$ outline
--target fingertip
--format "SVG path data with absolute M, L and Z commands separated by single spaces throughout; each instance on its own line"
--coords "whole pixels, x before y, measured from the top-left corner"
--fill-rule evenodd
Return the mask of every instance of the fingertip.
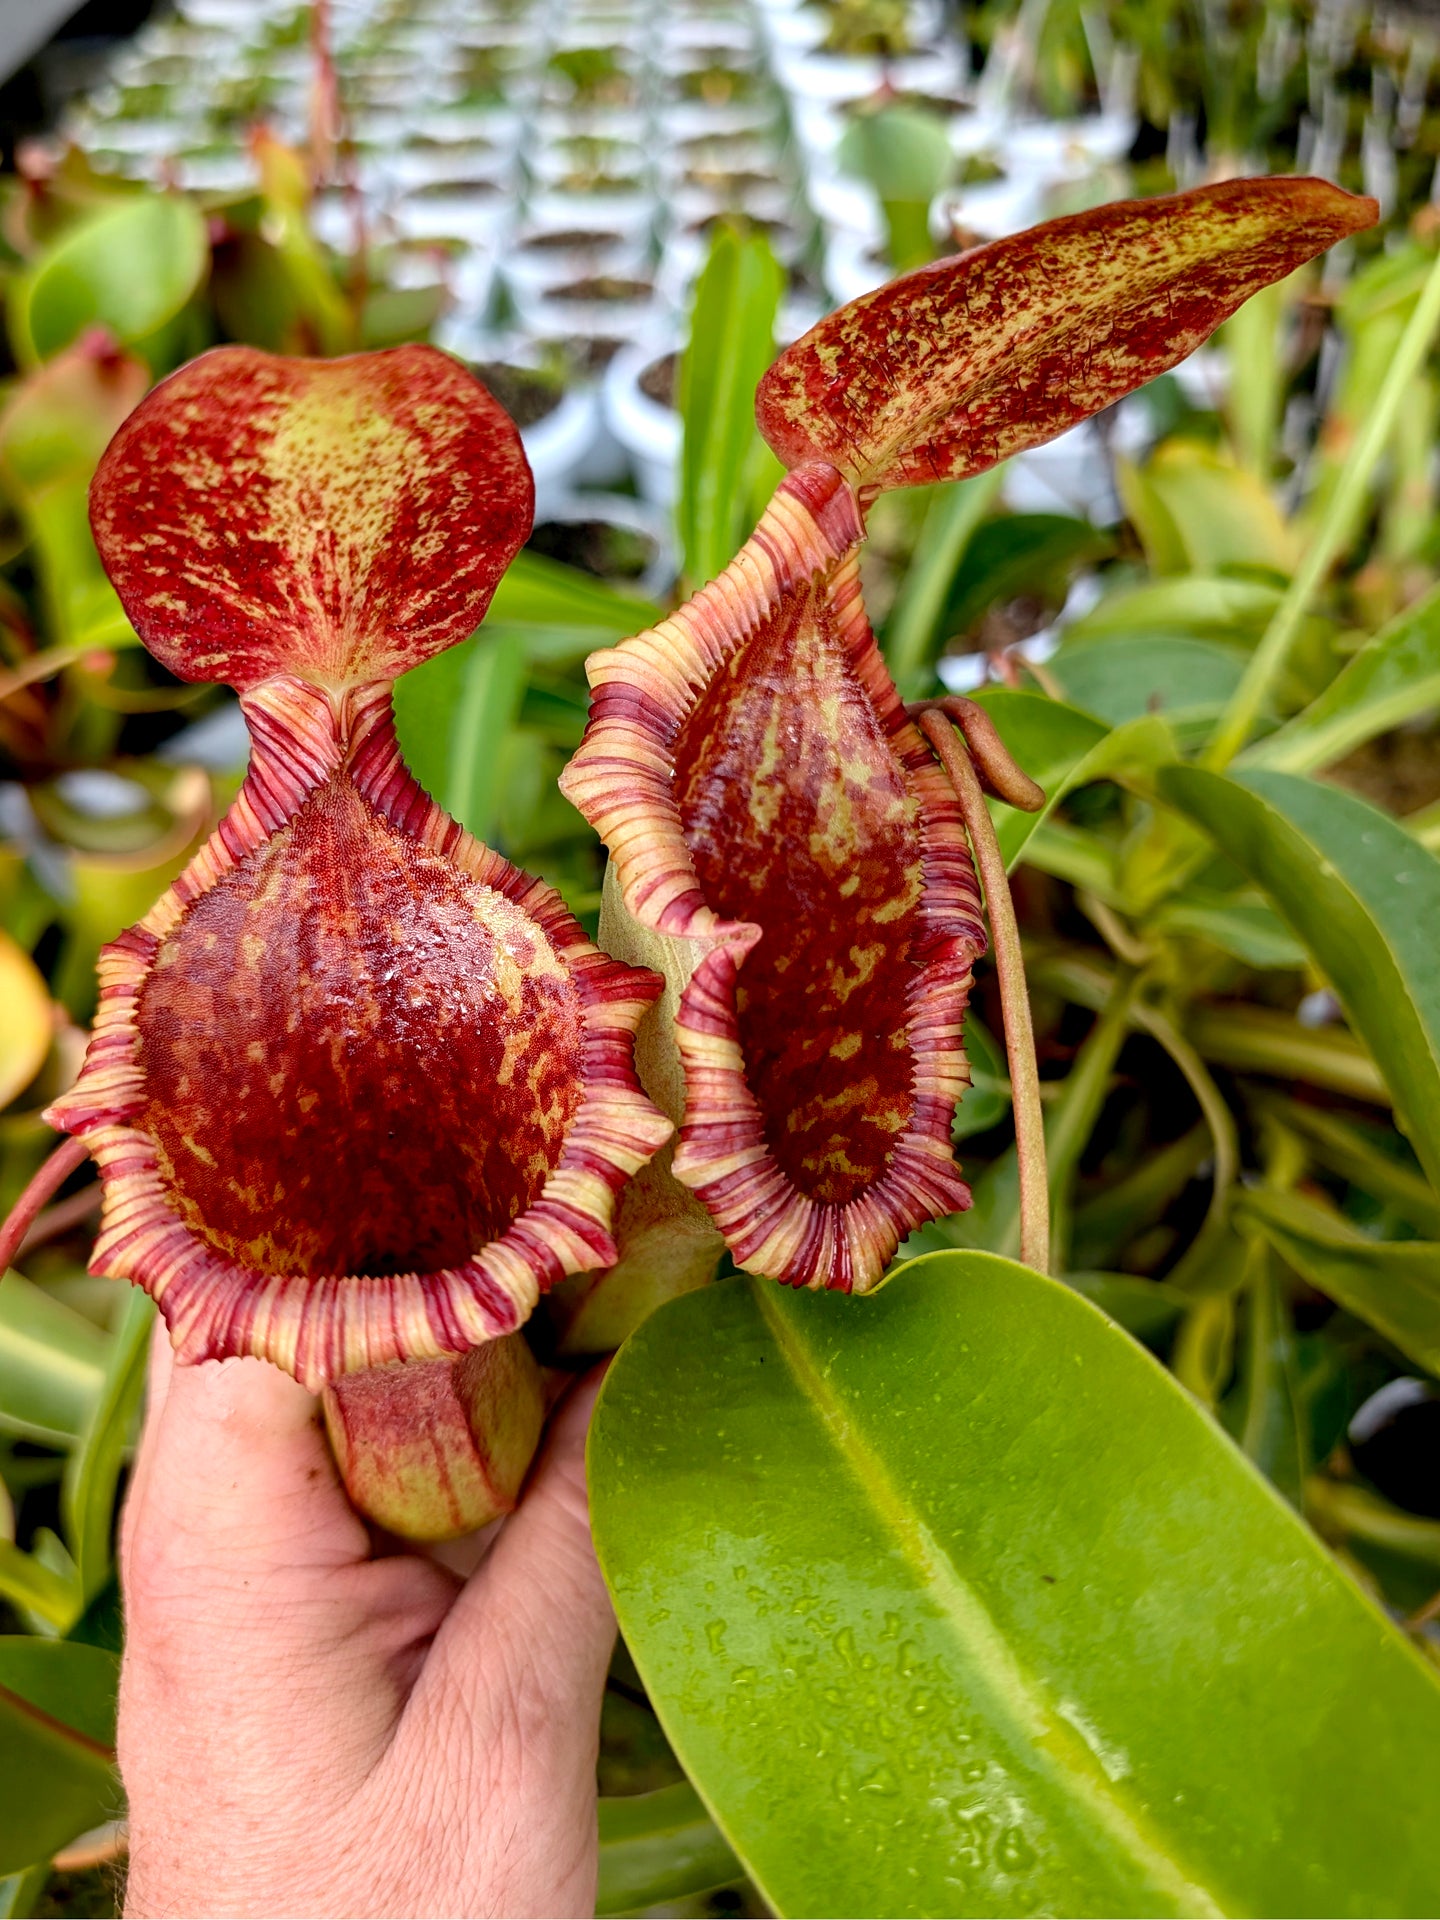
M 343 1493 L 324 1434 L 316 1398 L 268 1362 L 247 1358 L 185 1364 L 151 1355 L 164 1394 L 148 1421 L 143 1468 L 144 1504 L 162 1523 L 181 1528 L 192 1540 L 265 1555 L 315 1562 L 366 1558 L 369 1544 Z

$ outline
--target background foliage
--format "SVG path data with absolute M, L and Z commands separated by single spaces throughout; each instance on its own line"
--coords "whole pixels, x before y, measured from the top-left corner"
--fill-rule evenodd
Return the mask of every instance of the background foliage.
M 1390 218 L 1380 238 L 1259 298 L 1223 330 L 1204 389 L 1167 377 L 1144 395 L 1144 457 L 1101 432 L 1085 484 L 1111 511 L 1015 510 L 1006 474 L 886 499 L 876 509 L 866 589 L 881 642 L 906 696 L 971 684 L 1050 801 L 1037 818 L 997 812 L 1025 936 L 1046 1095 L 1057 1285 L 1018 1270 L 1015 1155 L 993 979 L 982 969 L 957 1138 L 976 1206 L 917 1234 L 905 1253 L 930 1256 L 869 1303 L 786 1298 L 737 1278 L 665 1310 L 627 1350 L 605 1391 L 593 1455 L 597 1526 L 626 1633 L 605 1708 L 602 1911 L 709 1900 L 710 1910 L 863 1911 L 1430 1911 L 1440 1888 L 1433 1823 L 1440 1559 L 1440 751 L 1440 529 L 1435 496 L 1437 223 L 1427 197 L 1440 137 L 1422 85 L 1414 127 L 1391 144 Z M 359 278 L 311 232 L 305 156 L 262 139 L 254 190 L 186 197 L 96 174 L 77 153 L 10 186 L 3 214 L 7 387 L 0 419 L 0 1188 L 12 1200 L 48 1146 L 39 1111 L 77 1070 L 100 944 L 145 910 L 206 834 L 244 768 L 232 702 L 173 681 L 138 646 L 93 555 L 83 510 L 89 475 L 110 431 L 152 379 L 216 339 L 331 352 L 427 334 L 442 292 Z M 0 1910 L 91 1910 L 107 1883 L 50 1876 L 50 1857 L 121 1811 L 109 1750 L 119 1623 L 111 1535 L 142 1388 L 149 1304 L 83 1272 L 97 1192 L 84 1176 L 45 1214 L 0 1290 Z M 505 579 L 481 635 L 407 677 L 396 692 L 401 734 L 416 774 L 462 823 L 552 882 L 593 928 L 601 853 L 553 784 L 585 721 L 584 655 L 657 617 L 634 587 L 528 552 Z M 1160 150 L 1134 162 L 1147 188 L 1246 157 L 1286 167 L 1329 126 L 1345 185 L 1375 185 L 1363 135 L 1398 61 L 1389 26 L 1359 19 L 1342 47 L 1326 10 L 1110 8 Z M 764 237 L 737 227 L 714 241 L 678 383 L 685 447 L 675 519 L 683 589 L 726 561 L 773 477 L 750 426 L 750 394 L 771 352 L 782 277 Z M 1093 14 L 1057 4 L 1032 21 L 1015 85 L 1054 114 L 1095 103 Z M 979 45 L 1005 50 L 1013 13 L 996 6 L 969 22 Z M 677 1375 L 688 1382 L 683 1436 L 672 1435 Z

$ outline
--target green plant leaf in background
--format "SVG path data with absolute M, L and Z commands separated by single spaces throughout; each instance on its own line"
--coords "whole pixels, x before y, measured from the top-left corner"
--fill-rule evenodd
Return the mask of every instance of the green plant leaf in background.
M 1074 705 L 1115 726 L 1153 712 L 1164 718 L 1182 740 L 1202 738 L 1240 681 L 1245 655 L 1213 641 L 1176 636 L 1154 639 L 1144 636 L 1118 636 L 1106 642 L 1075 646 L 1063 645 L 1046 666 L 1061 694 Z
M 991 606 L 1023 594 L 1044 596 L 1058 605 L 1064 602 L 1071 578 L 1082 566 L 1096 563 L 1113 552 L 1113 536 L 1069 515 L 1043 513 L 1004 514 L 983 521 L 965 550 L 954 573 L 943 614 L 943 626 L 948 633 L 964 633 L 971 629 Z M 917 554 L 917 562 L 924 559 L 923 541 Z
M 490 603 L 488 618 L 497 625 L 583 631 L 590 648 L 597 644 L 596 636 L 604 633 L 621 639 L 659 622 L 664 611 L 654 603 L 610 585 L 574 567 L 522 550 L 501 578 Z
M 1288 575 L 1296 562 L 1296 542 L 1268 487 L 1250 473 L 1233 465 L 1215 450 L 1193 442 L 1176 440 L 1165 443 L 1143 470 L 1118 461 L 1117 480 L 1126 514 L 1140 535 L 1154 570 L 1160 574 L 1213 573 L 1227 567 L 1251 567 Z
M 1242 1220 L 1255 1226 L 1302 1278 L 1373 1327 L 1429 1372 L 1440 1376 L 1440 1243 L 1416 1241 L 1381 1242 L 1367 1238 L 1339 1213 L 1296 1195 L 1253 1191 L 1239 1203 Z
M 765 1895 L 780 1914 L 1427 1913 L 1440 1901 L 1440 1683 L 1217 1428 L 1129 1337 L 1070 1289 L 992 1255 L 939 1254 L 905 1268 L 870 1299 L 798 1294 L 743 1277 L 672 1302 L 634 1335 L 608 1374 L 591 1431 L 589 1463 L 597 1543 L 630 1649 L 676 1753 Z
M 110 1652 L 83 1644 L 10 1635 L 0 1637 L 0 1875 L 29 1868 L 120 1809 L 120 1788 L 113 1766 L 114 1706 L 119 1660 Z
M 439 655 L 403 677 L 396 685 L 395 706 L 398 736 L 407 762 L 422 787 L 456 820 L 479 839 L 489 838 L 501 792 L 502 747 L 515 723 L 527 684 L 528 664 L 523 633 L 517 629 L 485 627 L 476 637 Z
M 690 341 L 680 360 L 677 400 L 684 427 L 677 523 L 685 577 L 698 587 L 727 567 L 748 532 L 757 431 L 754 414 L 754 390 L 773 357 L 775 323 L 784 277 L 764 232 L 720 223 L 692 299 Z M 778 463 L 772 462 L 775 479 L 781 474 Z
M 87 1427 L 103 1388 L 109 1343 L 95 1323 L 13 1270 L 0 1278 L 0 1431 L 52 1446 L 67 1446 Z
M 947 609 L 956 576 L 970 545 L 1000 491 L 1004 476 L 1003 464 L 968 479 L 934 488 L 916 543 L 915 554 L 900 583 L 883 634 L 883 651 L 896 685 L 904 697 L 917 698 L 931 689 L 934 679 L 934 661 L 947 634 L 955 629 Z
M 1012 1103 L 1004 1050 L 972 1010 L 966 1016 L 964 1040 L 971 1083 L 957 1107 L 952 1138 L 958 1141 L 993 1127 L 1010 1112 Z
M 955 156 L 943 120 L 932 111 L 900 102 L 853 114 L 838 144 L 837 159 L 842 172 L 866 181 L 874 190 L 887 222 L 889 264 L 897 274 L 927 263 L 935 254 L 929 227 L 930 204 L 955 173 Z
M 158 376 L 184 355 L 177 324 L 205 277 L 210 256 L 206 221 L 195 202 L 180 195 L 144 193 L 127 198 L 65 234 L 16 287 L 8 305 L 12 346 L 22 366 L 51 359 L 93 327 L 105 328 L 119 343 L 140 353 Z
M 1270 767 L 1292 773 L 1307 773 L 1334 763 L 1358 745 L 1440 703 L 1440 592 L 1439 588 L 1407 610 L 1367 642 L 1315 700 L 1280 729 L 1246 752 L 1239 764 Z
M 1046 790 L 1044 809 L 1031 815 L 1000 805 L 995 806 L 997 836 L 1009 870 L 1017 865 L 1037 828 L 1047 823 L 1061 799 L 1076 788 L 1131 767 L 1149 770 L 1176 757 L 1173 735 L 1159 715 L 1146 715 L 1113 730 L 1103 721 L 1065 703 L 1021 690 L 986 688 L 978 696 L 1016 762 Z
M 138 1288 L 130 1288 L 109 1343 L 104 1386 L 67 1465 L 62 1494 L 68 1541 L 80 1575 L 82 1599 L 88 1604 L 109 1577 L 116 1496 L 123 1459 L 130 1445 L 144 1389 L 149 1338 L 155 1317 L 154 1303 Z
M 599 1800 L 600 1857 L 596 1909 L 598 1916 L 626 1914 L 713 1889 L 743 1877 L 743 1868 L 688 1781 L 646 1793 Z
M 1440 862 L 1390 817 L 1343 790 L 1285 773 L 1256 769 L 1227 777 L 1196 768 L 1169 767 L 1159 773 L 1159 792 L 1207 830 L 1231 860 L 1264 889 L 1331 982 L 1355 1031 L 1366 1042 L 1393 1093 L 1398 1118 L 1433 1184 L 1440 1181 L 1440 975 L 1434 959 L 1440 948 Z

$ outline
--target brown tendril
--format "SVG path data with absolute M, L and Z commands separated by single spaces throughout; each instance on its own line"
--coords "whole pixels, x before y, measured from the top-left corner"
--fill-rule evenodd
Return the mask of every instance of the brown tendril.
M 982 772 L 999 798 L 1034 812 L 1044 803 L 1044 792 L 1015 766 L 987 715 L 976 704 L 951 695 L 947 700 L 918 703 L 917 723 L 945 769 L 959 800 L 985 894 L 1001 1000 L 1014 1111 L 1021 1211 L 1020 1250 L 1022 1262 L 1043 1274 L 1049 1270 L 1049 1197 L 1044 1127 L 1032 1021 L 1019 934 L 1003 859 L 982 789 Z

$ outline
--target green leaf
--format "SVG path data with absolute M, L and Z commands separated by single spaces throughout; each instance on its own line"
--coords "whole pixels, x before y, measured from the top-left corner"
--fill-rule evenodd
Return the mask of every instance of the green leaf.
M 113 1654 L 85 1645 L 13 1635 L 0 1637 L 0 1873 L 13 1873 L 49 1857 L 63 1845 L 118 1812 L 121 1791 L 113 1768 L 114 1706 L 119 1662 Z
M 949 626 L 946 603 L 958 568 L 1004 480 L 1003 468 L 997 467 L 970 479 L 938 487 L 930 500 L 910 564 L 901 581 L 884 631 L 883 650 L 894 680 L 903 696 L 917 699 L 933 685 L 933 665 Z
M 620 591 L 579 570 L 522 549 L 502 577 L 491 600 L 488 618 L 498 625 L 590 629 L 592 646 L 595 633 L 609 633 L 620 639 L 658 623 L 664 611 L 653 602 Z
M 1299 1135 L 1312 1159 L 1389 1207 L 1423 1237 L 1440 1241 L 1440 1195 L 1407 1163 L 1397 1158 L 1392 1148 L 1401 1144 L 1389 1129 L 1363 1128 L 1337 1114 L 1297 1100 L 1277 1100 L 1268 1109 L 1288 1130 Z
M 80 1440 L 67 1463 L 62 1495 L 68 1541 L 80 1575 L 83 1600 L 88 1603 L 102 1588 L 110 1572 L 115 1499 L 123 1457 L 130 1444 L 145 1384 L 148 1344 L 156 1312 L 152 1302 L 139 1288 L 131 1287 L 110 1343 L 104 1386 Z
M 1240 680 L 1245 658 L 1236 649 L 1205 640 L 1180 637 L 1126 636 L 1078 647 L 1062 646 L 1046 667 L 1062 693 L 1072 704 L 1116 726 L 1151 712 L 1163 716 L 1182 738 L 1201 738 Z
M 479 839 L 490 834 L 502 793 L 502 749 L 518 715 L 528 676 L 526 649 L 520 631 L 486 625 L 479 634 L 415 668 L 396 683 L 395 708 L 398 737 L 406 759 L 416 778 L 440 805 Z
M 1269 767 L 1292 773 L 1304 773 L 1335 763 L 1359 744 L 1440 704 L 1440 592 L 1439 588 L 1407 610 L 1360 649 L 1320 696 L 1289 722 L 1245 754 L 1240 765 Z
M 1302 967 L 1305 960 L 1305 949 L 1291 934 L 1275 912 L 1262 901 L 1235 901 L 1194 888 L 1161 905 L 1146 924 L 1161 932 L 1205 939 L 1252 967 L 1265 969 Z
M 987 1130 L 1005 1117 L 1011 1110 L 1011 1096 L 1004 1051 L 973 1011 L 966 1014 L 964 1042 L 971 1083 L 956 1109 L 953 1138 L 958 1141 Z
M 1280 600 L 1281 589 L 1263 582 L 1193 571 L 1170 579 L 1150 580 L 1109 593 L 1093 608 L 1066 628 L 1066 645 L 1071 646 L 1125 634 L 1163 638 L 1170 634 L 1233 641 L 1238 636 L 1258 640 Z
M 968 547 L 953 582 L 942 617 L 946 633 L 967 633 L 993 604 L 1023 594 L 1047 596 L 1061 603 L 1070 579 L 1079 566 L 1099 560 L 1113 549 L 1112 537 L 1071 516 L 1051 514 L 1004 514 L 983 524 Z
M 1155 570 L 1163 574 L 1213 573 L 1227 567 L 1255 567 L 1287 575 L 1296 563 L 1295 540 L 1266 485 L 1202 444 L 1177 440 L 1162 445 L 1143 471 L 1118 461 L 1117 478 L 1127 515 L 1135 524 Z
M 599 1916 L 624 1914 L 705 1892 L 743 1877 L 744 1870 L 688 1781 L 647 1793 L 599 1800 L 600 1859 L 596 1911 Z
M 744 1276 L 673 1301 L 632 1336 L 607 1376 L 590 1433 L 590 1475 L 596 1540 L 628 1645 L 674 1750 L 769 1902 L 779 1914 L 1426 1913 L 1440 1901 L 1440 1845 L 1431 1815 L 1440 1786 L 1440 1683 L 1217 1428 L 1128 1336 L 1068 1288 L 994 1256 L 943 1253 L 903 1268 L 878 1295 L 795 1294 Z
M 67 1445 L 85 1428 L 102 1389 L 108 1345 L 105 1334 L 92 1322 L 13 1271 L 0 1278 L 0 1430 L 57 1447 Z
M 1398 1118 L 1433 1183 L 1440 1182 L 1440 975 L 1434 960 L 1440 945 L 1440 862 L 1388 816 L 1340 789 L 1284 773 L 1257 770 L 1226 777 L 1195 768 L 1166 768 L 1160 774 L 1160 793 L 1207 829 L 1229 857 L 1266 891 L 1332 983 L 1352 1026 L 1371 1050 L 1394 1096 Z
M 50 1863 L 43 1861 L 33 1867 L 0 1877 L 0 1920 L 20 1920 L 35 1913 L 50 1877 Z
M 77 1582 L 45 1565 L 34 1553 L 26 1553 L 9 1541 L 0 1539 L 0 1596 L 17 1608 L 37 1617 L 59 1632 L 68 1631 L 80 1612 L 81 1600 Z
M 11 338 L 22 365 L 50 359 L 92 327 L 105 327 L 122 345 L 138 348 L 157 373 L 164 370 L 166 355 L 159 342 L 203 281 L 210 256 L 205 219 L 193 202 L 178 195 L 148 193 L 130 197 L 66 233 L 15 288 L 10 305 Z
M 1300 1507 L 1306 1463 L 1293 1325 L 1273 1256 L 1264 1241 L 1255 1241 L 1247 1251 L 1243 1335 L 1237 1346 L 1238 1378 L 1234 1391 L 1222 1409 L 1222 1419 L 1245 1452 L 1295 1507 Z
M 1194 1305 L 1189 1297 L 1164 1283 L 1128 1274 L 1097 1271 L 1082 1271 L 1065 1274 L 1063 1283 L 1078 1292 L 1147 1347 L 1162 1345 L 1172 1336 L 1180 1320 Z
M 1440 1243 L 1415 1241 L 1381 1242 L 1367 1239 L 1337 1212 L 1292 1194 L 1274 1194 L 1258 1190 L 1246 1194 L 1240 1205 L 1242 1221 L 1255 1226 L 1304 1279 L 1381 1333 L 1410 1358 L 1440 1376 Z
M 1186 1018 L 1186 1033 L 1204 1059 L 1241 1072 L 1253 1072 L 1287 1081 L 1296 1079 L 1360 1100 L 1389 1105 L 1389 1092 L 1372 1058 L 1355 1036 L 1340 1027 L 1307 1028 L 1293 1017 L 1264 1006 L 1230 1002 L 1194 1005 Z
M 1147 771 L 1176 757 L 1175 741 L 1161 718 L 1151 714 L 1113 729 L 1097 718 L 1065 703 L 1021 690 L 989 688 L 977 695 L 978 703 L 987 710 L 1016 762 L 1046 790 L 1045 808 L 1031 815 L 996 803 L 996 833 L 1009 870 L 1014 870 L 1035 830 L 1047 821 L 1066 794 L 1091 782 L 1133 769 Z
M 746 483 L 758 434 L 754 416 L 754 390 L 773 357 L 775 320 L 784 277 L 763 230 L 742 232 L 726 221 L 718 225 L 708 260 L 693 295 L 689 342 L 680 362 L 677 399 L 684 428 L 677 524 L 686 577 L 698 585 L 718 575 L 733 558 L 747 528 L 740 526 L 751 492 Z

